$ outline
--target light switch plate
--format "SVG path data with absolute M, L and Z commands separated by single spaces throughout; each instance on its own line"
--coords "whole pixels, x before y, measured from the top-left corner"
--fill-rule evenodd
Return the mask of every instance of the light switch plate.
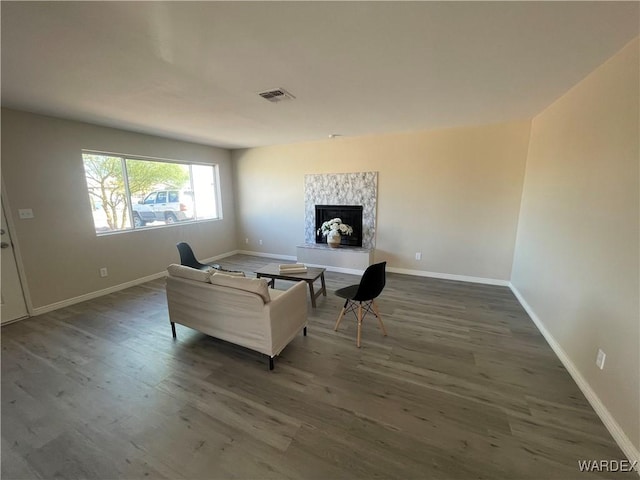
M 19 209 L 18 211 L 20 219 L 29 219 L 34 218 L 33 210 L 31 209 Z
M 604 366 L 606 358 L 606 355 L 603 350 L 599 349 L 597 355 L 596 361 L 596 365 L 602 370 Z

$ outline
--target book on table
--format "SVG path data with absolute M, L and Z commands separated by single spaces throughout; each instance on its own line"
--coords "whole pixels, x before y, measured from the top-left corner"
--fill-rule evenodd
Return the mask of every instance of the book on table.
M 297 263 L 293 264 L 280 264 L 279 267 L 279 271 L 281 274 L 292 273 L 302 273 L 307 271 L 307 268 L 305 264 Z

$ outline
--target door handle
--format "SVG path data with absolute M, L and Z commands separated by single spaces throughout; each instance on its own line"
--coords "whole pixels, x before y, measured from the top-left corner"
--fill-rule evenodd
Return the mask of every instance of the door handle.
M 10 245 L 9 243 L 5 242 L 1 242 L 0 244 L 0 248 L 4 249 L 9 247 Z

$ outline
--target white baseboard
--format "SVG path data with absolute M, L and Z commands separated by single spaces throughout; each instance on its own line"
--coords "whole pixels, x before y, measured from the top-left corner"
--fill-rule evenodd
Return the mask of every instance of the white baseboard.
M 509 282 L 505 280 L 494 279 L 461 275 L 445 274 L 441 273 L 415 270 L 405 269 L 393 267 L 387 267 L 387 272 L 396 273 L 418 276 L 436 278 L 459 281 L 504 286 L 509 286 Z M 297 257 L 293 256 L 240 250 L 233 253 L 277 259 L 297 261 Z M 346 268 L 306 263 L 306 265 L 313 267 L 321 267 L 333 272 L 357 275 L 362 275 L 364 270 Z
M 79 303 L 106 295 L 134 286 L 160 278 L 165 277 L 167 273 L 164 271 L 110 287 L 71 298 L 44 306 L 40 307 L 34 308 L 33 312 L 33 316 L 39 315 L 70 306 Z
M 416 276 L 427 277 L 449 280 L 467 282 L 484 284 L 502 286 L 509 286 L 510 282 L 506 280 L 495 279 L 479 277 L 460 275 L 442 273 L 408 269 L 392 267 L 387 267 L 388 272 L 404 274 Z
M 227 252 L 216 256 L 203 259 L 199 260 L 203 263 L 211 263 L 216 261 L 227 257 L 232 256 L 241 252 L 237 250 Z
M 56 310 L 122 290 L 166 276 L 166 271 L 162 271 L 157 273 L 99 290 L 43 306 L 34 308 L 31 316 L 41 315 Z M 261 257 L 286 260 L 296 260 L 296 256 L 291 256 L 248 251 L 235 250 L 211 257 L 199 260 L 204 263 L 211 263 L 224 258 L 232 256 L 236 254 L 243 254 Z M 357 272 L 345 271 L 348 269 L 341 269 L 348 273 L 357 273 L 361 274 L 363 272 Z
M 392 267 L 387 267 L 387 272 L 404 274 L 416 276 L 429 277 L 450 280 L 477 283 L 502 286 L 510 286 L 509 281 L 503 280 L 469 276 L 448 274 L 441 273 L 407 269 Z M 232 253 L 269 258 L 287 260 L 297 261 L 297 257 L 288 255 L 264 253 L 260 252 L 238 250 Z M 329 271 L 340 273 L 359 275 L 363 274 L 364 270 L 352 269 L 322 265 L 318 265 L 307 263 L 308 266 L 325 268 Z
M 640 451 L 636 448 L 595 392 L 584 378 L 568 355 L 545 326 L 543 322 L 537 315 L 515 286 L 509 282 L 509 287 L 527 313 L 552 349 L 569 373 L 589 402 L 592 407 L 623 452 L 631 462 L 637 461 L 640 465 Z M 638 475 L 640 475 L 640 470 L 636 466 Z
M 32 316 L 40 315 L 46 313 L 59 309 L 116 292 L 122 290 L 166 276 L 166 271 L 162 271 L 157 273 L 103 289 L 78 296 L 41 307 L 34 308 Z M 202 260 L 205 264 L 234 255 L 238 251 L 232 251 Z

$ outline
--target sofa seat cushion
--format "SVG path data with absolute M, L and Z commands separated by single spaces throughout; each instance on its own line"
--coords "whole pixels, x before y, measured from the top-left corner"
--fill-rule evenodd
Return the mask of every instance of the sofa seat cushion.
M 185 278 L 191 280 L 208 283 L 213 272 L 212 270 L 203 271 L 205 270 L 200 270 L 186 266 L 175 264 L 171 264 L 167 269 L 170 276 Z
M 215 273 L 209 278 L 210 283 L 214 285 L 223 286 L 258 294 L 262 299 L 266 303 L 270 302 L 271 298 L 269 292 L 268 283 L 267 279 L 261 278 L 251 278 L 232 276 L 221 273 Z

